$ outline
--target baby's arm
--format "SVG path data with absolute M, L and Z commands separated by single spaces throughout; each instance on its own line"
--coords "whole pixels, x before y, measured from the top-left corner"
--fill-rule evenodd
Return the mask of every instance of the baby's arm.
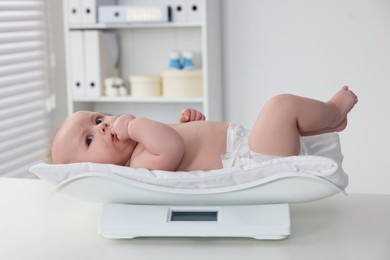
M 115 122 L 112 129 L 112 133 L 116 135 L 119 140 L 123 140 L 130 139 L 138 143 L 131 157 L 129 166 L 139 168 L 143 168 L 163 170 L 173 171 L 176 170 L 184 154 L 184 142 L 181 136 L 172 128 L 168 125 L 145 118 L 135 118 L 130 115 L 122 115 Z
M 194 109 L 190 108 L 186 108 L 181 111 L 179 118 L 180 123 L 184 123 L 194 121 L 198 121 L 205 120 L 205 116 L 200 112 Z

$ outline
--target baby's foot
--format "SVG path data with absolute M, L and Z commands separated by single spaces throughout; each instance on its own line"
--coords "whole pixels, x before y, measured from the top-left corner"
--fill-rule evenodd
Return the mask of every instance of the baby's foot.
M 345 86 L 335 94 L 328 102 L 336 111 L 336 117 L 332 126 L 332 127 L 338 131 L 339 131 L 343 130 L 346 126 L 347 120 L 347 115 L 352 109 L 358 101 L 358 99 L 356 95 L 350 90 L 349 90 L 348 86 Z

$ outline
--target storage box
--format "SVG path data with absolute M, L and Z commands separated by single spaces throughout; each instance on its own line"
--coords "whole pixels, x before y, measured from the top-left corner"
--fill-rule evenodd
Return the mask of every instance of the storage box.
M 100 23 L 156 23 L 169 22 L 171 19 L 170 14 L 170 10 L 168 5 L 143 6 L 137 5 L 105 5 L 103 6 L 99 6 L 98 15 L 98 19 Z
M 203 84 L 202 69 L 196 69 L 194 70 L 164 70 L 162 73 L 162 88 L 163 96 L 168 97 L 197 97 L 203 95 Z
M 131 96 L 139 97 L 160 96 L 161 96 L 161 78 L 162 77 L 158 76 L 134 75 L 129 77 L 131 93 Z

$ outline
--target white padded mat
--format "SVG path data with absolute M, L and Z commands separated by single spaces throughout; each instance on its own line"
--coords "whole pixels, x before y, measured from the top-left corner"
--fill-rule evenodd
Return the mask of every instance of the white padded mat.
M 208 189 L 233 186 L 250 182 L 278 174 L 293 173 L 305 174 L 317 176 L 327 180 L 338 186 L 339 188 L 344 189 L 348 183 L 348 178 L 341 166 L 343 158 L 341 152 L 339 139 L 337 134 L 327 134 L 323 135 L 302 138 L 307 155 L 279 158 L 256 164 L 246 166 L 207 171 L 173 172 L 154 170 L 150 170 L 139 168 L 132 168 L 108 164 L 86 163 L 60 164 L 39 164 L 30 168 L 30 171 L 42 179 L 56 185 L 69 179 L 93 173 L 95 175 L 114 175 L 140 182 L 155 185 L 174 188 L 189 189 Z

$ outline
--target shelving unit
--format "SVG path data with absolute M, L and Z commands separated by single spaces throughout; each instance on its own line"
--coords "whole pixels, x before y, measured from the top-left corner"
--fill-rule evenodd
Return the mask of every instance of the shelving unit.
M 152 24 L 106 24 L 102 23 L 91 25 L 73 25 L 69 26 L 70 31 L 71 30 L 84 30 L 103 29 L 127 29 L 138 28 L 142 29 L 151 28 L 177 28 L 184 27 L 182 28 L 198 27 L 202 27 L 202 24 L 198 22 L 179 23 L 175 23 L 171 22 L 172 23 L 164 23 L 160 24 L 156 23 Z
M 137 0 L 125 0 L 115 1 L 119 5 L 170 5 L 172 12 L 172 21 L 165 23 L 146 23 L 142 24 L 132 23 L 111 24 L 105 23 L 76 23 L 70 21 L 72 8 L 76 0 L 64 0 L 65 20 L 65 33 L 67 58 L 68 100 L 69 114 L 79 110 L 89 110 L 113 114 L 132 113 L 138 116 L 143 116 L 169 123 L 177 122 L 180 111 L 186 107 L 192 107 L 201 111 L 211 120 L 223 120 L 222 109 L 221 60 L 220 13 L 220 4 L 218 0 L 151 0 L 147 1 Z M 74 82 L 72 75 L 72 70 L 75 63 L 72 59 L 72 46 L 70 42 L 71 32 L 83 32 L 96 31 L 106 33 L 114 33 L 118 39 L 119 61 L 117 66 L 119 77 L 125 80 L 127 86 L 129 86 L 129 75 L 160 75 L 161 71 L 167 68 L 169 61 L 169 53 L 173 50 L 184 51 L 188 50 L 194 53 L 194 62 L 196 66 L 202 68 L 203 74 L 203 96 L 199 97 L 134 97 L 130 96 L 120 97 L 110 97 L 102 95 L 96 96 L 75 96 L 73 92 Z M 190 12 L 192 5 L 197 5 L 197 11 L 201 13 L 198 20 L 183 20 L 183 15 L 175 21 L 175 14 L 180 6 L 182 12 Z M 100 1 L 88 1 L 94 4 L 96 9 Z M 85 67 L 89 64 L 91 60 L 85 59 Z M 85 7 L 81 6 L 79 11 L 83 13 Z M 96 57 L 101 57 L 103 53 L 96 53 Z M 104 87 L 103 82 L 99 84 Z
M 204 103 L 203 98 L 193 97 L 183 98 L 177 99 L 179 98 L 161 97 L 133 97 L 129 96 L 117 97 L 108 97 L 102 96 L 104 97 L 94 98 L 80 98 L 76 100 L 73 100 L 73 102 L 116 102 L 133 103 L 131 102 L 138 103 Z

